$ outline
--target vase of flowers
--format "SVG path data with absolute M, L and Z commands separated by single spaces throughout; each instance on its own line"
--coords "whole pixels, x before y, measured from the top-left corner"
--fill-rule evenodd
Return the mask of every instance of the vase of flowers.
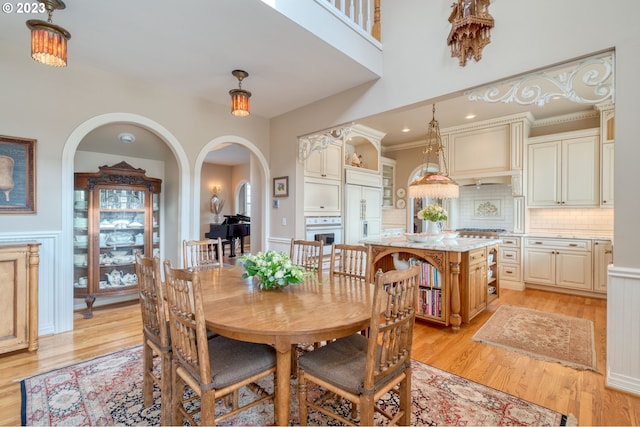
M 267 251 L 265 252 L 260 252 L 254 255 L 244 255 L 238 258 L 244 269 L 243 278 L 253 277 L 258 283 L 260 289 L 274 289 L 303 282 L 308 274 L 301 266 L 294 265 L 288 255 L 284 252 Z
M 417 213 L 418 217 L 428 222 L 427 227 L 427 233 L 434 235 L 441 233 L 441 221 L 445 221 L 448 219 L 448 215 L 446 211 L 440 205 L 436 204 L 429 204 L 424 208 Z

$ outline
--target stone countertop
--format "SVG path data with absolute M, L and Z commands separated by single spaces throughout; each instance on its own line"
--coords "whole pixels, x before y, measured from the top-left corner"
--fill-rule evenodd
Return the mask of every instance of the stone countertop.
M 436 242 L 432 242 L 422 243 L 409 241 L 406 237 L 393 237 L 373 239 L 364 239 L 360 243 L 365 244 L 403 248 L 425 249 L 455 252 L 467 252 L 471 250 L 502 243 L 501 239 L 486 239 L 466 238 L 446 239 Z

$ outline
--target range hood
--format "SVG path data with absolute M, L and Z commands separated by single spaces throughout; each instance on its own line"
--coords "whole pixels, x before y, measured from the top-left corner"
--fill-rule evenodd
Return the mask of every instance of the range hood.
M 510 173 L 509 175 L 495 176 L 496 175 L 486 176 L 469 177 L 461 178 L 452 178 L 461 186 L 475 186 L 493 184 L 497 184 L 512 185 L 512 176 Z

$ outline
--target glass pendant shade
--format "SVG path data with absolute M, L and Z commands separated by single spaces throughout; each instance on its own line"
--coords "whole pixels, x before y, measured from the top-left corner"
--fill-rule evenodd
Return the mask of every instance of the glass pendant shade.
M 245 90 L 239 89 L 234 89 L 229 91 L 229 93 L 231 96 L 231 115 L 238 116 L 242 117 L 250 115 L 250 101 L 251 93 Z
M 242 89 L 242 80 L 249 75 L 245 70 L 233 70 L 232 75 L 238 79 L 238 89 L 233 89 L 229 91 L 231 98 L 231 114 L 235 116 L 244 117 L 250 115 L 250 102 L 251 92 Z
M 459 187 L 457 183 L 448 176 L 448 171 L 446 161 L 444 157 L 444 146 L 442 145 L 440 133 L 439 124 L 435 117 L 435 104 L 433 107 L 433 117 L 429 124 L 427 139 L 427 144 L 423 152 L 424 157 L 423 170 L 423 175 L 414 180 L 409 186 L 409 197 L 416 198 L 446 199 L 459 197 Z
M 67 66 L 67 42 L 71 37 L 70 33 L 63 28 L 45 21 L 35 20 L 28 20 L 27 25 L 31 30 L 31 55 L 34 60 L 43 64 L 56 67 L 63 67 Z

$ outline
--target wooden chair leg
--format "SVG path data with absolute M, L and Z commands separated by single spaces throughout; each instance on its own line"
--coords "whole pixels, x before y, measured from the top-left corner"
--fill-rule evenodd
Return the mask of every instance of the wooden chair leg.
M 144 341 L 143 348 L 143 401 L 145 408 L 153 404 L 153 388 L 154 382 L 150 376 L 153 370 L 153 351 L 151 347 Z
M 299 423 L 302 427 L 307 425 L 307 419 L 308 415 L 307 410 L 308 410 L 306 402 L 307 402 L 307 385 L 305 375 L 301 374 L 298 379 L 299 381 L 298 385 L 299 407 Z

